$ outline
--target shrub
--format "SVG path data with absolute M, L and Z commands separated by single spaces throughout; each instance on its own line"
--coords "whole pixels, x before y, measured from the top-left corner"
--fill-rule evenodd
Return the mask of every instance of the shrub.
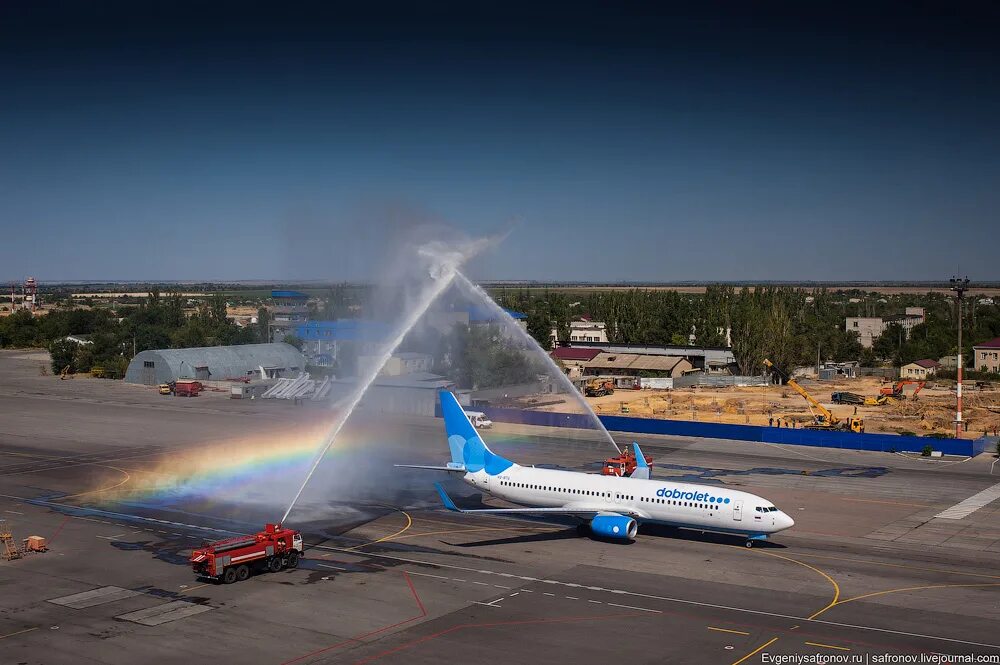
M 928 444 L 924 446 L 921 452 L 921 456 L 928 457 L 930 457 L 933 450 L 932 446 Z

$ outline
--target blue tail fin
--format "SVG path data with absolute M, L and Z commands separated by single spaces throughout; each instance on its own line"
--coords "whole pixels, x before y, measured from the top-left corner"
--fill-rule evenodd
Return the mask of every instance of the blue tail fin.
M 439 396 L 453 464 L 463 464 L 468 472 L 472 473 L 485 469 L 488 474 L 497 475 L 514 464 L 510 461 L 490 451 L 477 432 L 454 395 L 450 392 L 441 391 Z

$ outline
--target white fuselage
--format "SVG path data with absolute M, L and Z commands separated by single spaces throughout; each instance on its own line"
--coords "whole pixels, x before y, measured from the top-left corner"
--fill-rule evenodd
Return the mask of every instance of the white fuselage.
M 607 511 L 633 515 L 639 522 L 650 522 L 700 530 L 752 535 L 774 533 L 793 526 L 794 521 L 767 500 L 756 495 L 724 487 L 591 474 L 577 472 L 523 467 L 515 464 L 497 475 L 490 475 L 483 471 L 465 474 L 464 480 L 471 485 L 501 499 L 525 506 Z

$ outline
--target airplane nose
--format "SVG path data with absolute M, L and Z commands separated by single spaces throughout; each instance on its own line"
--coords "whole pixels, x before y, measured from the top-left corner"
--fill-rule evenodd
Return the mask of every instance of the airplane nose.
M 791 528 L 795 523 L 793 519 L 788 515 L 782 512 L 781 517 L 779 523 L 782 529 Z

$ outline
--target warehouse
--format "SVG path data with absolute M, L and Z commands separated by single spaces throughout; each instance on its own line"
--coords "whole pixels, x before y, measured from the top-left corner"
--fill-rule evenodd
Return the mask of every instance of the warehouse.
M 306 359 L 293 346 L 283 343 L 203 347 L 177 349 L 145 350 L 136 355 L 129 364 L 125 377 L 125 383 L 153 385 L 184 379 L 195 379 L 205 381 L 219 381 L 241 379 L 259 373 L 262 367 L 270 378 L 294 376 L 305 370 Z

